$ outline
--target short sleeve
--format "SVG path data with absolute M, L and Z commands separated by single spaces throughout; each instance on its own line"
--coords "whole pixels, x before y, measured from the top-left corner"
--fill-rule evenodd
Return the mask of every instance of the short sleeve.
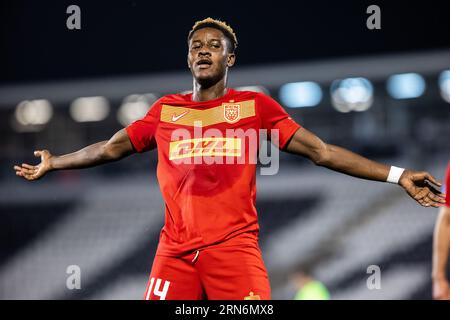
M 150 150 L 154 149 L 156 146 L 155 134 L 159 122 L 160 116 L 160 112 L 161 108 L 159 103 L 157 100 L 152 106 L 147 113 L 142 119 L 135 121 L 126 127 L 127 133 L 136 151 L 140 153 Z
M 449 190 L 450 186 L 450 162 L 448 165 L 445 183 L 446 202 L 446 206 L 449 207 L 450 207 L 450 194 Z
M 278 130 L 279 141 L 278 145 L 280 149 L 283 149 L 287 143 L 294 134 L 301 126 L 293 120 L 280 104 L 270 97 L 266 95 L 262 94 L 258 94 L 257 98 L 258 110 L 261 120 L 262 128 L 267 129 L 269 137 L 271 136 L 272 130 Z

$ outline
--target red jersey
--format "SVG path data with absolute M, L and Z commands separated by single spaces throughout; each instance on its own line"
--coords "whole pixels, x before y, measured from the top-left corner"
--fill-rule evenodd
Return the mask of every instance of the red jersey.
M 192 100 L 192 94 L 180 94 L 166 95 L 154 103 L 143 119 L 135 121 L 125 128 L 137 153 L 157 148 L 158 152 L 157 178 L 165 203 L 165 224 L 161 231 L 158 251 L 158 255 L 177 256 L 226 241 L 233 244 L 248 243 L 248 239 L 257 240 L 259 229 L 255 204 L 256 198 L 256 161 L 250 161 L 256 158 L 256 150 L 250 141 L 254 132 L 266 128 L 269 138 L 273 132 L 278 132 L 279 149 L 283 148 L 292 136 L 300 127 L 275 100 L 261 93 L 229 89 L 225 95 L 213 100 L 198 102 Z M 259 135 L 257 135 L 257 144 L 259 147 Z

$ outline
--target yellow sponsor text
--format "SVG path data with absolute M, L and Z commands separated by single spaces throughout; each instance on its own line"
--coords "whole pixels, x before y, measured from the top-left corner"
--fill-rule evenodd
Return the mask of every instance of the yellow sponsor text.
M 170 142 L 169 151 L 169 160 L 173 160 L 201 156 L 223 156 L 240 157 L 242 148 L 241 142 L 240 138 L 207 137 L 206 137 L 202 138 L 198 138 L 175 141 Z

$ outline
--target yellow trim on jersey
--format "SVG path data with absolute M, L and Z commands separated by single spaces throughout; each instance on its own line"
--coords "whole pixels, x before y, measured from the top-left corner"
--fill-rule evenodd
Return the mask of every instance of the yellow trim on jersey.
M 225 122 L 233 123 L 242 119 L 255 116 L 255 100 L 246 100 L 248 101 L 230 102 L 225 102 L 221 105 L 211 108 L 203 110 L 198 109 L 174 106 L 163 104 L 162 106 L 160 120 L 163 122 L 176 124 L 180 125 L 191 126 L 197 125 L 203 127 Z M 227 106 L 236 106 L 237 104 L 239 111 L 239 118 L 234 121 L 227 120 L 225 113 Z M 201 124 L 194 122 L 201 122 Z

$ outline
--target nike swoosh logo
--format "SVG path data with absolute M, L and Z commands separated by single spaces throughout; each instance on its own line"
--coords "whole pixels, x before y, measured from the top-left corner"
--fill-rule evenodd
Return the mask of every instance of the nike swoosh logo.
M 171 121 L 174 122 L 178 121 L 181 118 L 189 112 L 190 111 L 186 111 L 178 115 L 175 114 L 175 112 L 172 116 Z

